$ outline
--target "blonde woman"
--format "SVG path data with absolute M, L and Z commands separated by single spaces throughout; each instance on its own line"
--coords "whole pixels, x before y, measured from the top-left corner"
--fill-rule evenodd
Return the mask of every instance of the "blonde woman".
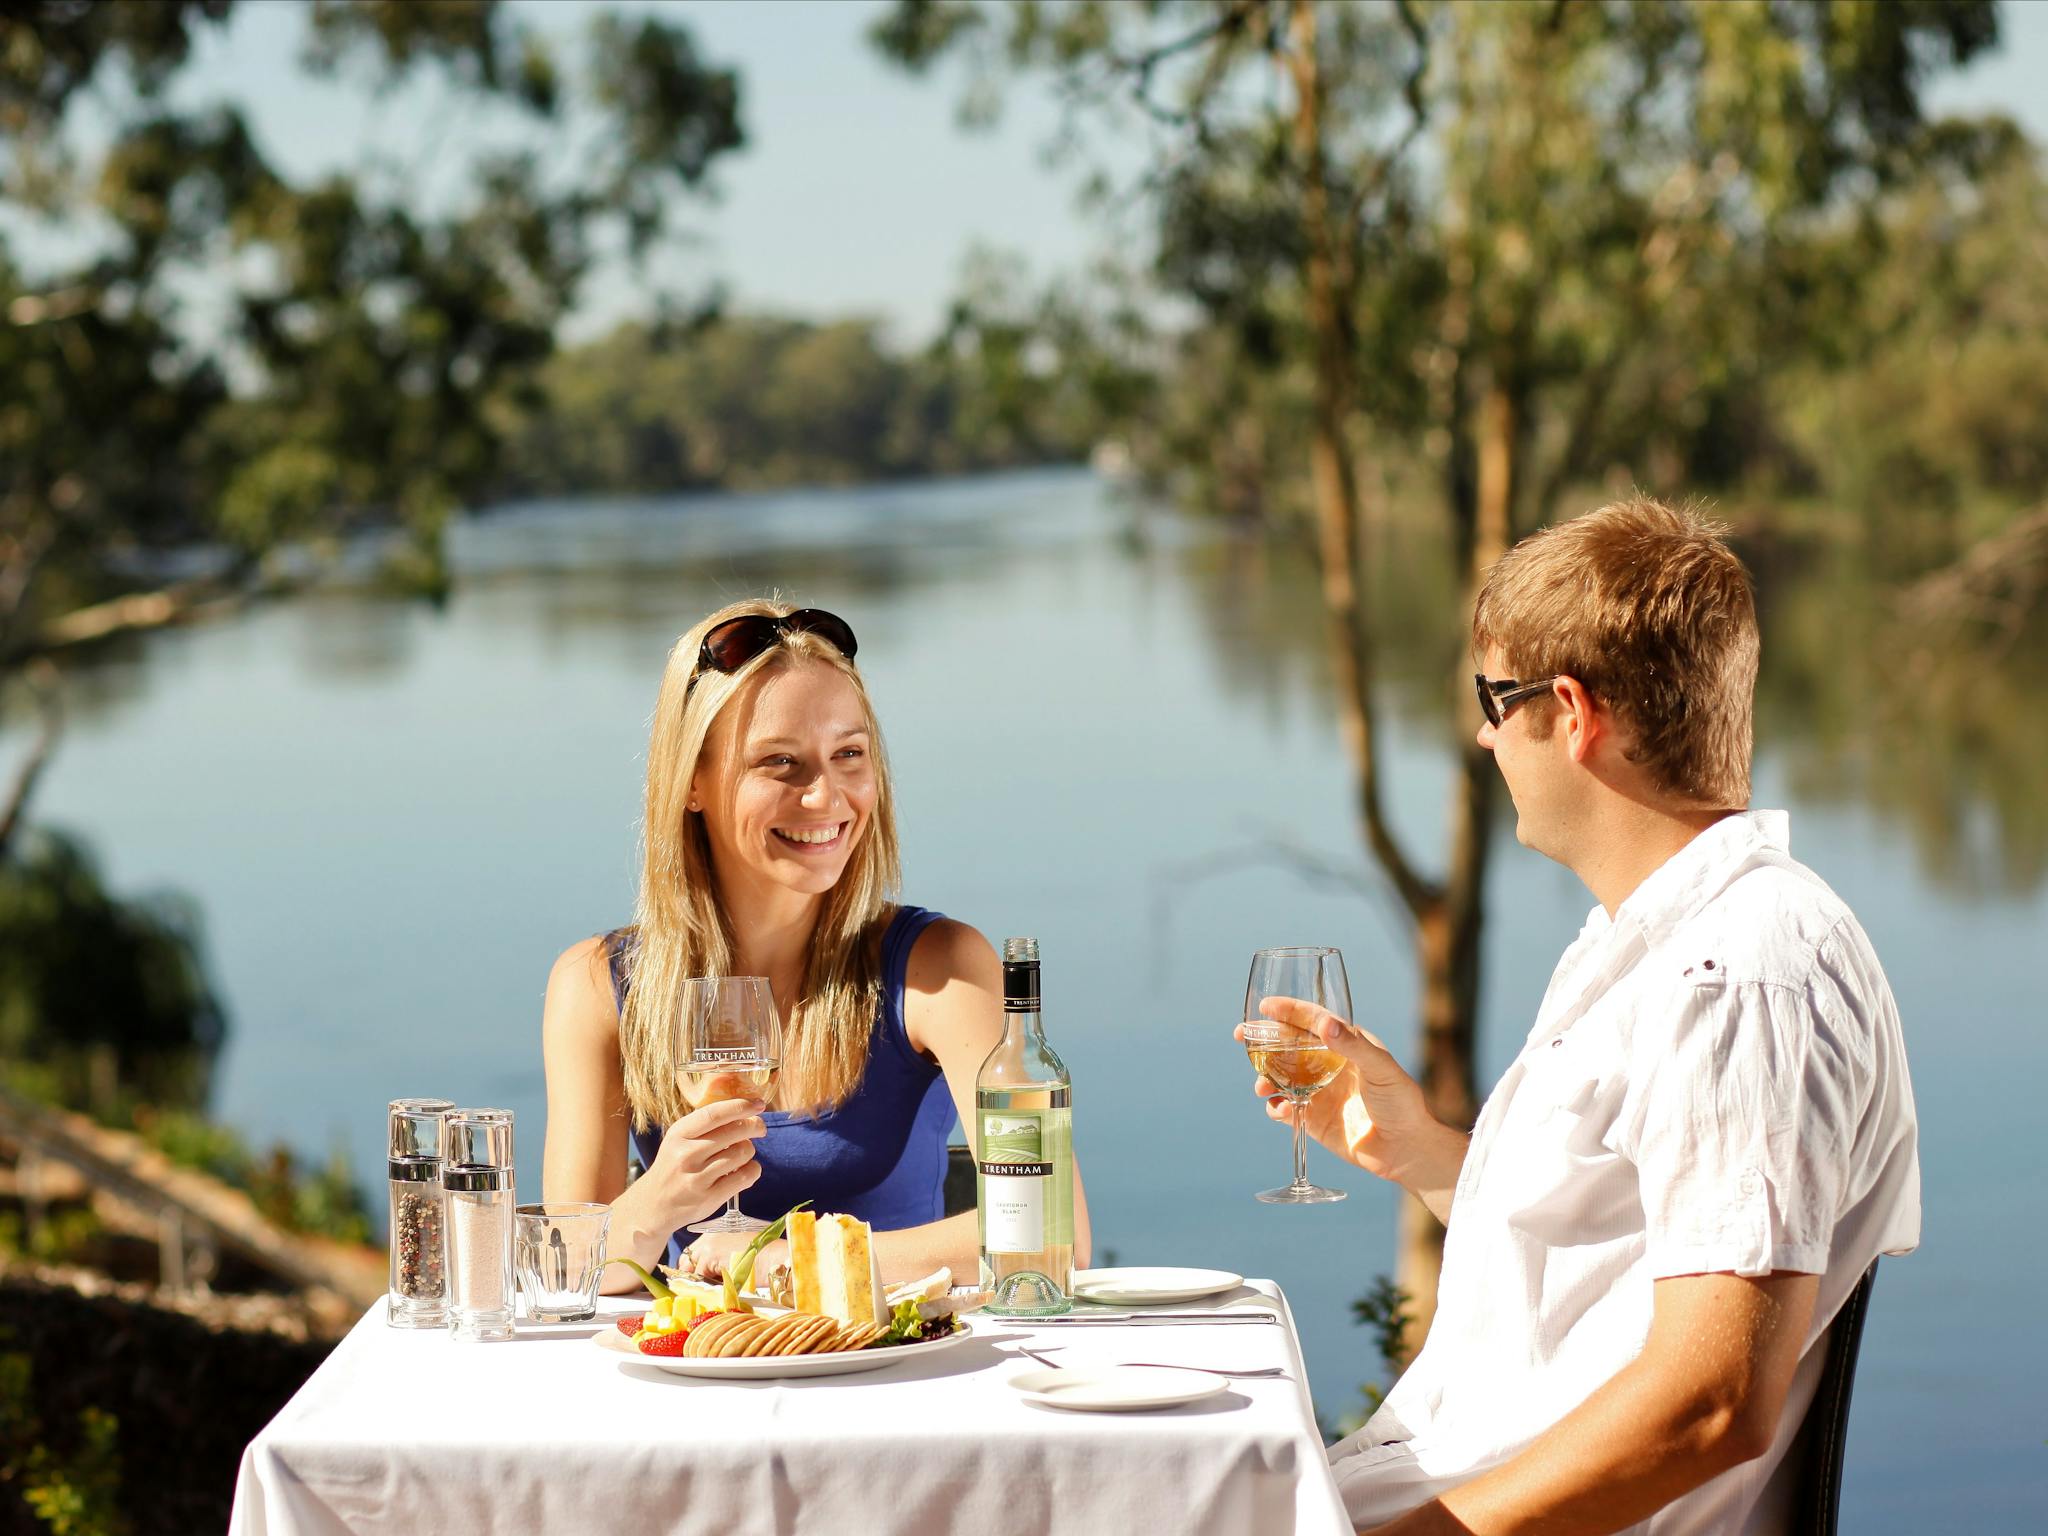
M 979 931 L 930 911 L 894 903 L 900 868 L 892 791 L 874 711 L 854 662 L 856 637 L 839 617 L 758 599 L 723 607 L 684 635 L 670 655 L 653 718 L 646 783 L 643 869 L 634 925 L 573 945 L 554 964 L 542 1021 L 548 1109 L 543 1179 L 546 1199 L 611 1203 L 611 1252 L 650 1266 L 665 1254 L 714 1273 L 747 1236 L 682 1231 L 738 1194 L 747 1214 L 770 1220 L 800 1200 L 869 1221 L 886 1278 L 905 1279 L 947 1266 L 964 1279 L 976 1271 L 975 1215 L 943 1216 L 942 1187 L 951 1125 L 973 1123 L 973 1076 L 1001 1034 L 1001 964 Z M 769 1102 L 687 1103 L 675 1069 L 674 1004 L 685 977 L 724 974 L 768 977 L 785 1030 L 783 1065 Z M 1088 1217 L 1076 1180 L 1076 1263 L 1086 1262 Z M 608 1272 L 607 1290 L 632 1289 L 635 1278 L 622 1265 Z M 629 1144 L 646 1171 L 627 1186 Z

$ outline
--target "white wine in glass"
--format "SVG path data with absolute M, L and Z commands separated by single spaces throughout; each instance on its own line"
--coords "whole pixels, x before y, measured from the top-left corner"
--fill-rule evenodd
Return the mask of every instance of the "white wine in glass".
M 713 1103 L 737 1099 L 766 1099 L 773 1087 L 778 1069 L 775 1064 L 756 1065 L 747 1063 L 734 1064 L 714 1063 L 699 1071 L 686 1070 L 681 1073 L 686 1097 L 694 1109 Z
M 1349 1022 L 1352 1011 L 1342 955 L 1334 948 L 1278 948 L 1257 951 L 1248 980 L 1240 1033 L 1253 1068 L 1272 1083 L 1276 1092 L 1293 1104 L 1293 1180 L 1288 1186 L 1259 1192 L 1255 1198 L 1266 1203 L 1324 1203 L 1346 1199 L 1346 1193 L 1312 1184 L 1306 1176 L 1304 1118 L 1307 1101 L 1337 1077 L 1344 1067 L 1344 1058 L 1307 1030 L 1269 1019 L 1260 1011 L 1263 1000 L 1273 997 L 1295 998 L 1315 1004 Z
M 684 980 L 676 1021 L 678 1069 L 684 1094 L 694 1109 L 721 1100 L 767 1098 L 780 1066 L 781 1027 L 768 980 L 762 977 L 709 977 Z M 693 1233 L 721 1232 L 753 1233 L 768 1224 L 740 1212 L 735 1194 L 723 1214 L 688 1226 Z

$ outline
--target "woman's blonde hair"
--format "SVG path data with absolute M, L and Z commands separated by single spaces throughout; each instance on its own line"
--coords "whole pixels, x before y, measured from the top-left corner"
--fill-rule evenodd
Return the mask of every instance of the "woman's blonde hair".
M 669 655 L 652 722 L 646 781 L 643 866 L 633 928 L 614 941 L 630 944 L 630 982 L 621 1011 L 620 1038 L 626 1092 L 636 1130 L 671 1124 L 690 1108 L 679 1081 L 675 1018 L 685 978 L 730 974 L 735 947 L 728 917 L 720 905 L 704 818 L 688 809 L 691 786 L 717 717 L 764 673 L 801 664 L 830 665 L 849 681 L 861 705 L 876 793 L 873 808 L 841 878 L 825 896 L 805 964 L 800 996 L 783 1021 L 782 1102 L 820 1112 L 841 1106 L 862 1080 L 881 992 L 880 938 L 901 878 L 891 781 L 871 701 L 854 664 L 829 642 L 811 633 L 791 632 L 730 674 L 696 666 L 704 636 L 717 625 L 745 615 L 787 616 L 795 607 L 775 599 L 751 599 L 721 607 L 682 636 Z M 742 745 L 734 738 L 725 747 L 735 762 Z

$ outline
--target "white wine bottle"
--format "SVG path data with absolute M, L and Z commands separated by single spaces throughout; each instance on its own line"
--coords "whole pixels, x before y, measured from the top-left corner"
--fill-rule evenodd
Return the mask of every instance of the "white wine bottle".
M 1071 1132 L 1071 1082 L 1065 1066 L 1044 1040 L 1041 1023 L 1039 950 L 1035 939 L 1012 938 L 1003 943 L 1004 1035 L 977 1073 L 975 1135 L 981 1288 L 993 1295 L 987 1311 L 1009 1316 L 1047 1316 L 1068 1312 L 1073 1258 L 1073 1166 Z

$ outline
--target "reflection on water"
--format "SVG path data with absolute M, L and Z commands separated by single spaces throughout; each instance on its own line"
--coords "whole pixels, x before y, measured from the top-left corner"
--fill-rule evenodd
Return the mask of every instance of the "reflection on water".
M 461 582 L 443 610 L 333 593 L 129 645 L 76 678 L 71 728 L 38 807 L 43 818 L 89 837 L 119 889 L 178 885 L 201 902 L 233 1024 L 215 1107 L 257 1138 L 285 1137 L 319 1158 L 340 1138 L 374 1189 L 388 1097 L 429 1092 L 516 1110 L 521 1180 L 537 1185 L 543 1116 L 537 1025 L 547 966 L 562 946 L 620 920 L 630 904 L 643 739 L 664 653 L 690 621 L 732 596 L 776 588 L 852 621 L 900 780 L 909 899 L 1045 945 L 1049 1033 L 1077 1078 L 1077 1142 L 1102 1240 L 1125 1262 L 1205 1263 L 1278 1278 L 1295 1301 L 1324 1407 L 1345 1409 L 1374 1366 L 1347 1303 L 1392 1262 L 1393 1204 L 1384 1189 L 1321 1158 L 1312 1176 L 1352 1190 L 1346 1204 L 1297 1211 L 1251 1200 L 1285 1170 L 1286 1136 L 1260 1117 L 1230 1030 L 1253 948 L 1287 942 L 1343 945 L 1361 1017 L 1406 1049 L 1415 986 L 1405 932 L 1374 886 L 1350 821 L 1348 770 L 1331 723 L 1313 570 L 1305 557 L 1114 500 L 1083 475 L 1053 473 L 858 491 L 520 507 L 459 527 L 451 551 Z M 1767 572 L 1759 802 L 1792 804 L 1796 849 L 1855 904 L 1887 964 L 1907 1021 L 1925 1133 L 1929 1247 L 1884 1272 L 1859 1378 L 1846 1529 L 1908 1530 L 1961 1506 L 1991 1529 L 2038 1488 L 2040 1331 L 2032 1322 L 2043 1203 L 2014 1148 L 2048 1059 L 2031 958 L 2044 930 L 2042 760 L 2038 640 L 2024 641 L 1994 667 L 1941 656 L 1901 669 L 1880 603 L 1821 560 Z M 1440 848 L 1460 641 L 1447 563 L 1427 546 L 1390 537 L 1376 594 L 1385 665 L 1390 813 L 1426 865 Z M 1491 869 L 1480 1077 L 1490 1083 L 1525 1033 L 1551 966 L 1591 903 L 1569 874 L 1513 846 L 1505 824 Z M 1309 881 L 1282 847 L 1332 872 Z M 21 751 L 20 723 L 9 719 L 0 754 Z
M 2048 615 L 2038 612 L 2014 634 L 1980 638 L 1907 620 L 1896 601 L 1863 578 L 1853 551 L 1822 552 L 1773 608 L 1761 725 L 1788 742 L 1792 776 L 1802 798 L 1832 804 L 1862 804 L 1910 830 L 1929 875 L 1961 894 L 2024 895 L 2048 878 L 2048 797 L 2041 793 L 2048 756 L 2048 713 L 2041 708 L 2042 678 L 2048 675 Z

